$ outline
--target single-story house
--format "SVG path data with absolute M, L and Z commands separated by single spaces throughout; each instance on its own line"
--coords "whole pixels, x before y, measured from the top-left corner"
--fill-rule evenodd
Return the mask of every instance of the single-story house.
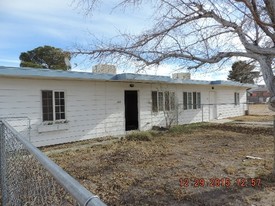
M 1 66 L 0 71 L 0 118 L 9 118 L 14 120 L 19 132 L 24 133 L 28 127 L 23 128 L 17 127 L 25 116 L 29 119 L 30 127 L 28 131 L 30 140 L 35 146 L 43 146 L 100 137 L 125 135 L 128 130 L 148 130 L 155 126 L 165 126 L 169 121 L 173 124 L 185 124 L 243 115 L 246 109 L 246 91 L 251 85 L 228 81 L 207 81 L 171 78 L 167 76 L 148 75 L 127 73 L 119 74 L 94 73 L 90 72 L 59 71 L 55 70 L 26 68 L 5 67 Z
M 249 89 L 248 91 L 248 95 L 247 99 L 249 103 L 266 103 L 267 101 L 271 96 L 271 94 L 265 85 L 259 85 L 258 87 Z

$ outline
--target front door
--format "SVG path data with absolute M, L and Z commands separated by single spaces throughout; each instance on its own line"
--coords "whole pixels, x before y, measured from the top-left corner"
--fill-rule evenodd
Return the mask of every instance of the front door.
M 137 130 L 138 128 L 138 92 L 136 91 L 125 91 L 125 129 L 126 131 L 133 130 Z

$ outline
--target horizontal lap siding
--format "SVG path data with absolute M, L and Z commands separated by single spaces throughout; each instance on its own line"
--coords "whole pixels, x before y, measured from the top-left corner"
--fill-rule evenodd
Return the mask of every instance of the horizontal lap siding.
M 125 135 L 125 119 L 124 90 L 134 90 L 138 91 L 139 124 L 139 130 L 147 130 L 152 128 L 152 126 L 165 126 L 166 122 L 163 112 L 152 113 L 152 102 L 151 91 L 168 91 L 175 92 L 177 98 L 178 110 L 178 124 L 185 124 L 204 121 L 209 121 L 209 106 L 203 106 L 203 109 L 183 110 L 183 92 L 201 92 L 201 104 L 209 104 L 209 92 L 216 91 L 217 103 L 234 103 L 234 92 L 240 92 L 240 102 L 246 102 L 245 89 L 234 89 L 234 87 L 215 87 L 213 91 L 211 86 L 187 85 L 171 85 L 140 83 L 134 83 L 134 87 L 129 86 L 130 83 L 112 82 L 97 82 L 89 81 L 41 80 L 6 78 L 0 78 L 0 117 L 27 116 L 31 119 L 31 140 L 37 146 L 61 143 L 111 135 Z M 67 130 L 38 133 L 38 128 L 42 123 L 42 113 L 41 90 L 56 90 L 65 91 L 66 118 L 69 122 L 69 129 Z M 242 115 L 244 111 L 242 105 L 226 105 L 217 107 L 217 114 L 219 118 Z
M 227 103 L 224 105 L 218 105 L 217 107 L 217 111 L 218 119 L 220 119 L 230 117 L 245 115 L 244 114 L 247 107 L 246 104 L 246 91 L 245 89 L 241 89 L 237 87 L 236 88 L 222 87 L 217 90 L 217 103 L 220 104 Z M 235 92 L 239 93 L 240 99 L 240 103 L 239 105 L 235 105 L 234 98 L 234 94 Z
M 31 120 L 31 141 L 37 146 L 61 143 L 111 135 L 119 135 L 124 134 L 124 102 L 121 100 L 124 98 L 123 93 L 124 91 L 120 84 L 116 83 L 112 83 L 81 81 L 64 81 L 42 80 L 12 79 L 6 78 L 0 78 L 0 117 L 28 116 Z M 67 130 L 38 133 L 38 128 L 42 123 L 42 113 L 41 90 L 56 90 L 65 91 L 65 96 L 66 118 L 69 122 L 69 129 Z

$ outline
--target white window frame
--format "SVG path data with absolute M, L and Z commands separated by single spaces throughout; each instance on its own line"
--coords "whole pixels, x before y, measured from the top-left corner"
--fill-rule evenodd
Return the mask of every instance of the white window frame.
M 235 106 L 240 105 L 240 93 L 239 92 L 235 92 L 234 95 L 234 104 L 237 105 Z
M 159 112 L 165 111 L 169 112 L 170 111 L 174 111 L 176 108 L 176 93 L 173 91 L 151 91 L 152 105 L 152 112 L 156 113 Z M 155 101 L 156 99 L 156 103 L 153 99 L 153 93 L 156 93 L 157 95 Z M 153 105 L 156 105 L 157 107 L 155 111 Z M 175 105 L 173 106 L 170 104 L 174 102 Z M 174 98 L 174 100 L 171 99 Z M 168 105 L 167 103 L 168 101 Z M 161 104 L 162 102 L 162 106 Z
M 183 110 L 194 110 L 201 109 L 201 92 L 197 92 L 197 91 L 190 92 L 184 91 L 183 94 Z
M 66 120 L 66 94 L 64 90 L 56 90 L 44 89 L 46 90 L 41 90 L 42 107 L 42 120 L 44 123 L 51 122 L 64 122 L 65 124 Z M 52 99 L 53 115 L 53 120 L 44 120 L 43 103 L 43 92 L 52 92 Z M 57 92 L 63 92 L 64 94 L 64 115 L 65 119 L 61 118 L 57 120 L 56 117 L 56 113 L 55 94 Z

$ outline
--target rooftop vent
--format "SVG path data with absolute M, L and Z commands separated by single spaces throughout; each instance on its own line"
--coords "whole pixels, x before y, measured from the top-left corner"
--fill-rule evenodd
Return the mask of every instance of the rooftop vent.
M 172 75 L 173 80 L 174 79 L 178 79 L 185 80 L 191 79 L 191 74 L 189 73 L 175 73 L 173 74 Z
M 103 64 L 99 64 L 94 66 L 93 67 L 93 73 L 97 73 L 110 74 L 116 74 L 116 67 L 113 65 Z

